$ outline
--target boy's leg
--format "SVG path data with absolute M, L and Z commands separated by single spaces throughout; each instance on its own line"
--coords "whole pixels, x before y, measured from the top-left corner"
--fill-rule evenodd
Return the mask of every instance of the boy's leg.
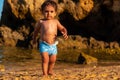
M 49 65 L 48 70 L 48 74 L 51 75 L 53 74 L 53 70 L 56 60 L 56 55 L 51 55 L 49 58 Z
M 42 57 L 42 67 L 43 75 L 49 75 L 47 74 L 48 70 L 48 66 L 49 60 L 49 56 L 47 52 L 43 52 L 45 53 L 41 53 Z

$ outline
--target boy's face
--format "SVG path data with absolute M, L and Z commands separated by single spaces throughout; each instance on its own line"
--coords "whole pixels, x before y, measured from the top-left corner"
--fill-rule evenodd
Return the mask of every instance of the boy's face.
M 44 18 L 49 20 L 54 18 L 56 16 L 56 12 L 53 6 L 49 5 L 45 7 L 43 11 Z

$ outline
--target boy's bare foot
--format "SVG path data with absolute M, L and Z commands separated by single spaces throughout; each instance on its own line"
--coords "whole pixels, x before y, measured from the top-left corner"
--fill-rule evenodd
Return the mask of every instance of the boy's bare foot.
M 52 73 L 48 73 L 48 75 L 55 75 Z
M 52 75 L 50 76 L 54 75 L 53 71 L 49 71 L 48 74 L 48 75 Z
M 51 76 L 55 76 L 55 74 L 54 73 L 50 73 L 47 75 Z

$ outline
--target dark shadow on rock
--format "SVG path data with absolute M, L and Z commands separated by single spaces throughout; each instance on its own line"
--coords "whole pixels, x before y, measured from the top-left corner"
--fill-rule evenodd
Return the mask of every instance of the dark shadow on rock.
M 86 60 L 84 56 L 80 53 L 79 57 L 78 58 L 78 64 L 84 64 Z
M 76 21 L 73 17 L 69 12 L 65 11 L 59 15 L 60 21 L 63 25 L 67 28 L 69 36 L 70 35 L 80 35 L 84 37 L 91 38 L 89 37 L 93 37 L 97 40 L 106 41 L 104 42 L 109 42 L 116 41 L 120 43 L 120 39 L 119 35 L 120 35 L 119 29 L 120 31 L 119 25 L 120 27 L 120 11 L 119 11 L 115 11 L 117 6 L 118 9 L 119 10 L 119 6 L 120 2 L 119 4 L 120 1 L 116 0 L 117 1 L 111 0 L 103 0 L 99 1 L 94 1 L 96 2 L 93 8 L 89 14 L 84 18 L 80 20 Z M 115 3 L 118 4 L 118 5 L 115 5 Z
M 6 1 L 8 0 L 4 0 L 3 10 L 1 18 L 1 25 L 5 25 L 9 27 L 10 27 L 15 30 L 18 26 L 19 25 L 19 21 L 16 16 L 12 13 L 12 10 L 8 2 Z M 6 5 L 7 5 L 7 6 L 6 7 Z
M 70 35 L 76 35 L 87 36 L 88 34 L 86 32 L 84 26 L 83 28 L 83 24 L 82 26 L 81 23 L 79 21 L 75 20 L 71 14 L 66 11 L 65 11 L 59 15 L 60 21 L 63 25 L 67 28 L 69 36 Z
M 23 46 L 26 47 L 31 47 L 31 43 L 30 42 L 32 39 L 32 33 L 34 29 L 34 25 L 31 23 L 35 23 L 35 21 L 32 16 L 30 12 L 30 9 L 28 9 L 28 11 L 26 15 L 25 14 L 26 18 L 23 20 L 21 20 L 21 22 L 22 24 L 20 25 L 25 25 L 25 27 L 29 27 L 30 29 L 29 34 L 26 36 L 24 37 L 28 37 L 24 39 L 26 40 L 23 41 L 19 40 L 16 46 L 23 47 Z M 24 33 L 23 32 L 23 34 L 24 34 Z

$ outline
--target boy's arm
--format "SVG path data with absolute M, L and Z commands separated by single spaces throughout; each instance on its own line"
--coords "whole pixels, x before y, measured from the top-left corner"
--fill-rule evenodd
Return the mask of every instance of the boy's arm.
M 33 44 L 36 44 L 36 37 L 37 37 L 40 30 L 40 23 L 38 21 L 35 26 L 35 28 L 33 34 Z
M 64 39 L 66 40 L 68 37 L 67 33 L 67 29 L 63 26 L 61 25 L 59 21 L 57 21 L 58 25 L 58 28 L 63 35 Z

